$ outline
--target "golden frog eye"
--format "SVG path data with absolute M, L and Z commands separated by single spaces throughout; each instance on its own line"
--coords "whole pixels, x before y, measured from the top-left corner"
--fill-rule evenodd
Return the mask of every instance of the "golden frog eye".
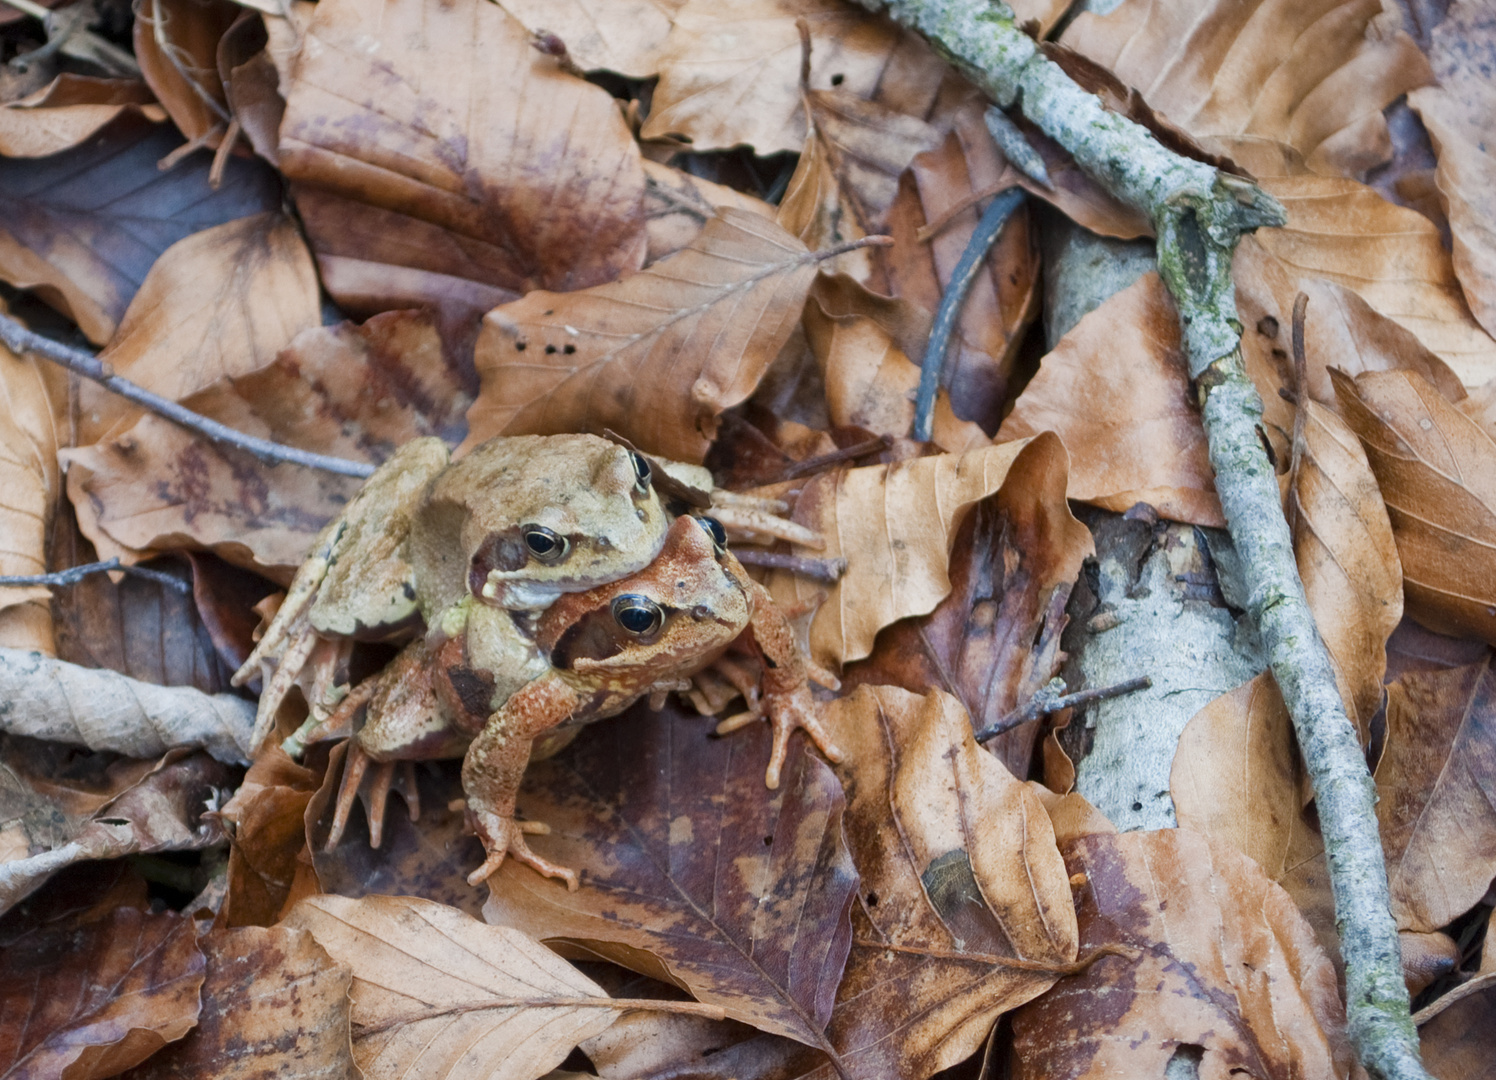
M 695 519 L 711 537 L 715 551 L 719 555 L 727 552 L 728 540 L 724 527 L 717 519 L 707 516 L 699 516 Z
M 543 564 L 554 565 L 564 560 L 569 552 L 569 542 L 567 538 L 543 526 L 531 524 L 523 527 L 522 533 L 527 547 L 535 559 Z
M 637 638 L 644 638 L 658 631 L 664 620 L 664 613 L 660 606 L 646 597 L 635 594 L 625 594 L 617 597 L 612 603 L 612 613 L 617 624 L 627 633 Z
M 631 458 L 636 476 L 636 489 L 642 494 L 649 490 L 652 478 L 652 466 L 648 459 L 636 452 L 631 452 Z

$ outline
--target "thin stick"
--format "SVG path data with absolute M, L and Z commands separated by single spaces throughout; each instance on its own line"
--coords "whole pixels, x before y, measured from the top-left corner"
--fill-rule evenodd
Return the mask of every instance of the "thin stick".
M 1057 679 L 1041 688 L 1024 704 L 977 733 L 977 742 L 985 742 L 1009 730 L 1054 712 L 1120 696 L 1152 687 L 1151 677 L 1141 676 L 1111 686 L 1083 690 L 1069 695 L 1057 694 L 1055 684 L 1062 690 L 1064 681 Z
M 1023 201 L 1023 189 L 1010 188 L 997 196 L 988 206 L 974 230 L 943 294 L 932 328 L 928 345 L 924 355 L 913 426 L 913 438 L 927 443 L 932 436 L 934 404 L 943 373 L 950 340 L 959 313 L 972 284 L 991 247 L 1006 221 Z
M 1285 512 L 1291 534 L 1295 532 L 1299 515 L 1298 478 L 1305 442 L 1305 429 L 1308 415 L 1307 364 L 1305 345 L 1305 323 L 1308 295 L 1300 291 L 1296 296 L 1292 312 L 1292 347 L 1295 376 L 1295 414 L 1293 427 L 1287 501 Z
M 893 438 L 885 434 L 869 440 L 788 465 L 776 476 L 775 481 L 782 481 L 821 471 L 831 465 L 884 451 L 893 444 Z
M 375 465 L 306 451 L 242 433 L 159 396 L 113 373 L 109 366 L 85 351 L 69 347 L 27 329 L 11 317 L 0 314 L 0 342 L 15 353 L 30 352 L 45 357 L 72 372 L 97 383 L 124 398 L 218 444 L 244 450 L 265 465 L 290 463 L 351 477 L 366 478 L 374 473 Z
M 597 997 L 509 997 L 499 997 L 395 1016 L 373 1023 L 364 1023 L 354 1020 L 353 1025 L 360 1038 L 396 1027 L 431 1019 L 440 1019 L 471 1012 L 505 1008 L 586 1008 L 619 1011 L 649 1011 L 699 1016 L 716 1020 L 726 1019 L 726 1012 L 721 1007 L 695 1002 Z
M 798 575 L 826 584 L 835 584 L 845 572 L 848 562 L 843 558 L 820 558 L 762 551 L 750 548 L 733 547 L 733 554 L 745 565 L 788 570 Z
M 163 572 L 139 566 L 123 565 L 117 557 L 107 560 L 81 565 L 59 571 L 34 575 L 18 575 L 0 576 L 0 586 L 9 587 L 34 586 L 71 586 L 94 574 L 105 572 L 119 571 L 149 580 L 185 594 L 193 592 L 191 584 Z
M 864 938 L 853 938 L 853 944 L 862 947 L 944 960 L 952 960 L 1062 976 L 1079 974 L 1104 956 L 1115 955 L 1136 961 L 1142 950 L 1116 943 L 1106 943 L 1073 962 L 1059 964 L 984 953 L 962 952 L 929 947 L 901 945 Z

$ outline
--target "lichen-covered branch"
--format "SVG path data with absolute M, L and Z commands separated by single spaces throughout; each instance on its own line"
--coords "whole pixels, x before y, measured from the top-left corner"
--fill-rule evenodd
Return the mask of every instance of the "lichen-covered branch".
M 1217 487 L 1235 546 L 1243 561 L 1251 611 L 1310 769 L 1328 858 L 1346 972 L 1349 1029 L 1365 1065 L 1374 1078 L 1425 1078 L 1401 972 L 1399 945 L 1373 806 L 1374 790 L 1356 734 L 1344 711 L 1327 651 L 1318 634 L 1299 578 L 1276 479 L 1258 432 L 1262 404 L 1242 362 L 1230 262 L 1243 232 L 1285 223 L 1283 207 L 1255 185 L 1169 151 L 1140 126 L 1103 108 L 1099 101 L 1074 83 L 1015 25 L 1011 10 L 991 0 L 862 0 L 863 5 L 919 32 L 958 69 L 1005 107 L 1018 104 L 1027 118 L 1070 152 L 1077 164 L 1116 196 L 1147 213 L 1155 227 L 1159 268 L 1180 312 L 1191 377 L 1196 379 Z

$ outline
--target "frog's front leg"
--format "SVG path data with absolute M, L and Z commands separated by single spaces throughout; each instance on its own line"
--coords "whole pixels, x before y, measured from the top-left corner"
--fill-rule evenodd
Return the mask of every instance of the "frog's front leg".
M 515 821 L 515 802 L 535 738 L 567 719 L 582 703 L 577 693 L 553 672 L 548 672 L 514 693 L 490 719 L 468 749 L 461 772 L 470 823 L 486 849 L 487 859 L 467 880 L 475 887 L 498 870 L 508 853 L 545 876 L 560 878 L 573 891 L 579 886 L 576 872 L 545 860 L 531 851 L 524 839 L 525 831 L 538 831 L 532 824 Z

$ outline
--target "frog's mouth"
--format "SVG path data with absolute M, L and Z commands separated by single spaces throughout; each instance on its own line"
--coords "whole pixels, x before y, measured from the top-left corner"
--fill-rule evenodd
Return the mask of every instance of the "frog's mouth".
M 548 607 L 564 594 L 582 592 L 631 576 L 651 564 L 664 548 L 666 537 L 662 533 L 655 544 L 642 551 L 638 559 L 623 561 L 611 547 L 601 552 L 586 543 L 575 543 L 568 562 L 577 568 L 572 574 L 559 573 L 563 566 L 551 568 L 555 576 L 536 581 L 537 567 L 530 565 L 515 570 L 489 569 L 481 585 L 473 590 L 485 603 L 514 611 L 540 611 Z M 589 563 L 606 563 L 606 574 L 586 573 Z

